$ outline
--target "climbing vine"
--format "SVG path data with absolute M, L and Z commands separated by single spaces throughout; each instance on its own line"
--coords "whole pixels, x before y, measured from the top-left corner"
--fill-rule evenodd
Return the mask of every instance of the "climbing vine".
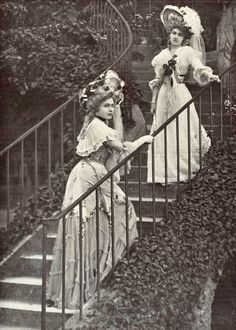
M 86 20 L 87 16 L 83 13 L 77 11 L 73 12 L 70 7 L 63 13 L 64 6 L 60 6 L 60 10 L 53 12 L 52 8 L 50 17 L 43 19 L 40 26 L 31 26 L 25 25 L 7 29 L 1 30 L 0 38 L 1 44 L 1 55 L 0 59 L 1 67 L 0 71 L 1 77 L 1 84 L 5 89 L 9 89 L 24 95 L 36 90 L 38 95 L 50 95 L 51 97 L 62 98 L 70 96 L 84 86 L 85 82 L 95 77 L 99 69 L 104 68 L 104 59 L 98 47 L 99 35 L 89 28 Z M 42 9 L 47 10 L 41 5 Z M 28 10 L 25 8 L 24 13 Z
M 100 35 L 89 27 L 90 13 L 87 9 L 88 1 L 59 0 L 51 1 L 27 0 L 1 1 L 0 8 L 1 21 L 0 40 L 0 82 L 3 92 L 0 97 L 0 106 L 2 110 L 0 127 L 6 140 L 2 141 L 1 148 L 10 142 L 36 123 L 66 100 L 76 93 L 89 81 L 93 79 L 106 68 L 108 62 L 105 54 L 101 53 L 99 45 Z
M 163 330 L 170 329 L 193 329 L 200 297 L 209 278 L 217 282 L 221 271 L 227 258 L 236 253 L 236 224 L 235 220 L 236 208 L 236 177 L 234 169 L 236 164 L 236 137 L 216 144 L 208 154 L 205 166 L 191 182 L 190 186 L 170 208 L 167 220 L 158 224 L 156 235 L 148 234 L 134 245 L 129 262 L 124 257 L 111 277 L 104 283 L 101 301 L 90 308 L 86 320 L 77 324 L 77 329 L 138 329 L 151 329 Z

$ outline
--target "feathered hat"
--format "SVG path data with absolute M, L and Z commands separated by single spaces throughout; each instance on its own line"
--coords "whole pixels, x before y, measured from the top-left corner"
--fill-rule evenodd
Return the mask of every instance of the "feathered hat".
M 96 100 L 95 104 L 100 102 L 107 97 L 113 95 L 113 93 L 110 89 L 108 85 L 106 83 L 104 79 L 99 78 L 88 84 L 82 91 L 79 96 L 80 104 L 83 106 L 84 110 L 88 111 L 88 104 L 90 100 Z
M 123 89 L 123 88 L 125 84 L 125 82 L 119 77 L 118 73 L 112 70 L 108 70 L 104 75 L 105 83 L 106 85 L 110 86 L 110 84 L 113 78 L 114 79 L 118 82 L 118 89 Z
M 187 37 L 190 41 L 189 45 L 201 54 L 201 59 L 203 64 L 205 64 L 206 58 L 204 41 L 201 34 L 204 30 L 201 24 L 200 18 L 198 14 L 195 10 L 190 8 L 186 6 L 180 8 L 176 7 L 178 6 L 166 5 L 160 15 L 160 17 L 167 31 L 167 32 L 171 32 L 174 26 L 183 25 L 181 26 L 186 27 L 186 32 Z
M 176 6 L 168 5 L 164 7 L 164 8 L 160 15 L 160 17 L 168 33 L 172 30 L 174 26 L 178 25 L 182 25 L 190 30 L 190 32 L 196 36 L 200 36 L 200 35 L 204 30 L 201 24 L 201 22 L 200 18 L 198 14 L 195 10 L 190 8 L 187 6 L 179 8 Z

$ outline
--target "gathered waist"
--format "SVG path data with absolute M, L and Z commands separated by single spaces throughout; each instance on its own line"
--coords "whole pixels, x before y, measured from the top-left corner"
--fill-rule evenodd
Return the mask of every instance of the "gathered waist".
M 185 85 L 184 78 L 185 80 L 185 76 L 184 74 L 182 75 L 178 75 L 174 72 L 171 76 L 166 76 L 163 81 L 163 84 L 167 85 L 172 87 L 180 85 Z
M 162 85 L 162 86 L 168 93 L 172 93 L 174 91 L 172 90 L 184 89 L 188 89 L 185 83 L 178 83 L 175 81 L 172 86 L 170 82 L 171 81 L 164 81 Z
M 91 161 L 96 162 L 100 164 L 105 166 L 106 160 L 108 159 L 101 157 L 92 155 L 88 155 L 90 156 L 83 157 L 83 160 L 87 161 Z

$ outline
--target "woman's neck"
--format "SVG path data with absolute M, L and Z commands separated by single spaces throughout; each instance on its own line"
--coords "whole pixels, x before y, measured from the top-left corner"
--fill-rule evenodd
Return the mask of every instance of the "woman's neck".
M 177 50 L 181 48 L 181 46 L 171 46 L 170 48 L 170 52 L 173 56 L 175 54 Z

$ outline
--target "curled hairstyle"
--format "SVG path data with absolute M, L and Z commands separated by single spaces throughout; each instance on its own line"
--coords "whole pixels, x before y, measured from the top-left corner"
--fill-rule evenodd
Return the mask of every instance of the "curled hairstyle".
M 193 34 L 191 31 L 191 28 L 186 26 L 182 24 L 177 24 L 173 26 L 169 32 L 168 39 L 168 45 L 170 48 L 170 35 L 174 29 L 177 29 L 182 32 L 183 36 L 183 39 L 182 46 L 187 45 L 189 45 L 191 38 Z
M 114 98 L 114 93 L 110 90 L 108 86 L 104 84 L 104 80 L 100 79 L 102 80 L 97 80 L 91 83 L 84 89 L 82 94 L 80 97 L 80 102 L 83 108 L 86 112 L 89 117 L 93 117 L 98 109 L 99 105 L 104 101 L 110 98 Z
M 81 96 L 80 97 L 80 103 L 82 107 L 85 111 L 85 116 L 83 125 L 80 134 L 78 138 L 83 138 L 86 134 L 86 130 L 89 124 L 93 119 L 94 118 L 100 104 L 104 101 L 110 98 L 114 98 L 114 93 L 110 90 L 108 86 L 104 84 L 104 80 L 103 79 L 99 79 L 89 84 L 83 91 Z

